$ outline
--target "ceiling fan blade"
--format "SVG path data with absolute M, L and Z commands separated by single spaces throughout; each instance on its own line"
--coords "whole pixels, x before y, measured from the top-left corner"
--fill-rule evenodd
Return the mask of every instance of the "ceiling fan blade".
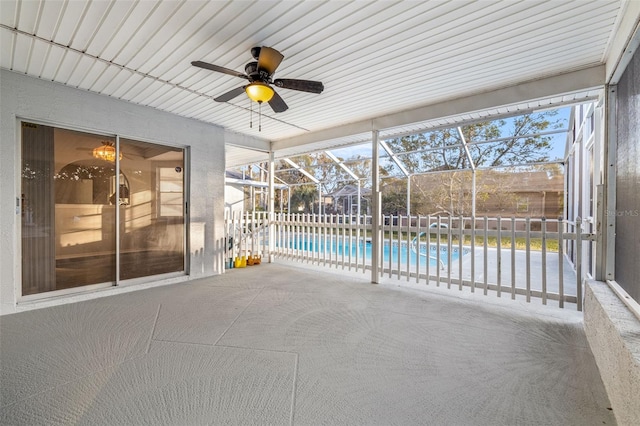
M 261 47 L 258 60 L 258 69 L 262 69 L 268 72 L 269 75 L 272 75 L 283 59 L 284 57 L 281 53 L 274 49 L 269 47 Z
M 273 110 L 273 111 L 277 113 L 287 111 L 288 107 L 284 100 L 279 96 L 277 92 L 274 91 L 274 94 L 270 101 L 268 101 L 269 104 Z
M 248 76 L 242 73 L 223 67 L 208 63 L 200 61 L 194 61 L 190 63 L 194 66 L 226 74 L 246 79 L 249 80 Z
M 215 98 L 214 97 L 214 101 L 219 102 L 226 102 L 245 92 L 245 86 L 242 86 L 227 92 Z
M 306 92 L 320 94 L 324 89 L 323 83 L 316 81 L 305 80 L 291 79 L 274 79 L 274 84 L 278 87 L 294 90 L 302 91 Z

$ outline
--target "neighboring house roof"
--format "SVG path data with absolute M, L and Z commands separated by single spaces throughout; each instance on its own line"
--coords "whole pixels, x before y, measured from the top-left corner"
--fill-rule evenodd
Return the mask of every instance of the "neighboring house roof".
M 239 172 L 231 170 L 226 170 L 225 184 L 230 185 L 248 186 L 257 187 L 268 187 L 268 182 L 263 182 L 255 180 Z M 278 184 L 274 184 L 274 188 L 279 189 L 284 189 L 289 187 L 286 185 Z
M 333 198 L 348 196 L 358 196 L 358 187 L 354 185 L 348 184 L 337 190 L 331 193 L 325 194 L 325 196 L 329 197 L 335 197 Z M 371 189 L 367 188 L 362 188 L 361 186 L 360 191 L 360 196 L 371 195 Z
M 236 179 L 241 180 L 251 180 L 250 178 L 246 177 L 243 176 L 243 173 L 237 171 L 231 170 L 226 170 L 226 178 Z

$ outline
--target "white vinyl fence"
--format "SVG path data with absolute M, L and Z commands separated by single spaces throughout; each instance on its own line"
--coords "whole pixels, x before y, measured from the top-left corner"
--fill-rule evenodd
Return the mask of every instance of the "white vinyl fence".
M 532 298 L 540 298 L 543 304 L 553 301 L 563 308 L 565 303 L 575 303 L 578 310 L 582 310 L 582 247 L 594 240 L 593 235 L 581 232 L 582 226 L 580 217 L 574 222 L 558 219 L 510 218 L 423 216 L 384 216 L 381 222 L 382 246 L 379 269 L 381 276 L 451 288 L 469 287 L 472 292 L 481 291 L 486 295 L 491 292 L 499 297 L 505 294 L 514 299 L 519 295 L 530 302 Z M 266 211 L 232 215 L 226 218 L 229 246 L 227 267 L 233 267 L 233 259 L 254 256 L 266 257 L 270 254 L 275 258 L 363 272 L 372 270 L 372 216 L 296 214 L 275 214 L 271 222 Z M 269 236 L 273 239 L 272 250 L 269 254 Z

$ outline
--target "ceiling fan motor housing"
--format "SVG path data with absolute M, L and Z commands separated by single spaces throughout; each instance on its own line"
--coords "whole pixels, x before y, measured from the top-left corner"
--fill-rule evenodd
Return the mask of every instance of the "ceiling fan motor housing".
M 257 80 L 259 79 L 258 64 L 257 62 L 250 62 L 246 64 L 245 68 L 245 72 L 252 82 Z
M 251 82 L 262 82 L 267 84 L 271 83 L 270 78 L 270 74 L 265 70 L 258 67 L 258 62 L 249 62 L 245 67 L 245 73 L 249 78 Z

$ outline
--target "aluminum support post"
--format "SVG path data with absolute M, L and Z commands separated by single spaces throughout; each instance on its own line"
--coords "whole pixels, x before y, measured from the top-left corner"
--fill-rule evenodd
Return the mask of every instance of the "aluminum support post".
M 371 282 L 377 284 L 380 280 L 380 269 L 382 257 L 382 251 L 381 218 L 382 214 L 381 197 L 379 181 L 379 132 L 375 129 L 372 133 L 372 201 L 373 205 L 372 220 L 372 257 Z
M 274 224 L 275 220 L 275 201 L 274 178 L 275 169 L 274 152 L 270 150 L 269 154 L 268 173 L 268 248 L 269 252 L 268 257 L 268 262 L 272 264 L 275 250 L 275 228 Z

